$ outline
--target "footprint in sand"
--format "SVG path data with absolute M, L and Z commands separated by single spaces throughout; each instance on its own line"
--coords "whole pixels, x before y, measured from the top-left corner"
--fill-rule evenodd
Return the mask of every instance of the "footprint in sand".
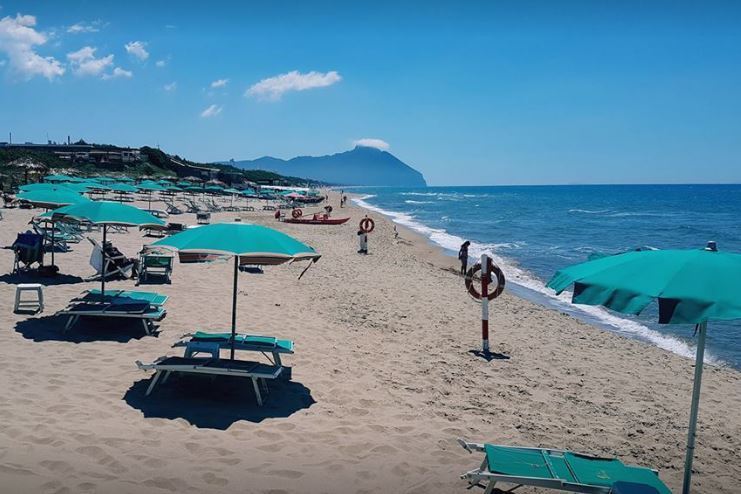
M 103 449 L 96 446 L 85 446 L 75 449 L 75 451 L 93 459 L 100 465 L 107 467 L 112 472 L 119 475 L 127 472 L 129 470 L 120 463 L 113 457 L 105 452 Z
M 229 483 L 228 479 L 216 476 L 213 472 L 207 472 L 202 477 L 205 482 L 210 485 L 214 485 L 223 487 Z
M 70 494 L 71 490 L 63 485 L 60 481 L 51 481 L 46 483 L 41 486 L 41 492 L 45 494 Z
M 268 474 L 291 479 L 297 479 L 303 476 L 304 474 L 303 472 L 291 470 L 275 470 L 267 472 Z
M 41 466 L 55 473 L 68 473 L 74 470 L 72 466 L 66 462 L 62 461 L 47 460 L 39 462 Z

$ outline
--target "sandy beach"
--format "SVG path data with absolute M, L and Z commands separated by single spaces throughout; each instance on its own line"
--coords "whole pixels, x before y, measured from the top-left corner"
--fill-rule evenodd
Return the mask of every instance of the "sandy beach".
M 556 447 L 620 457 L 624 462 L 654 467 L 673 492 L 680 491 L 694 362 L 638 341 L 626 339 L 506 293 L 491 305 L 492 350 L 508 357 L 488 362 L 469 352 L 480 347 L 480 306 L 465 291 L 454 261 L 421 237 L 398 226 L 400 239 L 393 238 L 393 223 L 373 212 L 376 227 L 369 240 L 370 255 L 357 255 L 356 225 L 367 212 L 351 204 L 340 210 L 337 194 L 330 194 L 336 217 L 351 216 L 343 226 L 308 226 L 279 223 L 267 211 L 213 214 L 211 222 L 242 220 L 275 227 L 314 247 L 324 257 L 298 281 L 305 264 L 267 267 L 264 274 L 240 274 L 238 324 L 240 331 L 293 339 L 297 350 L 283 362 L 292 368 L 292 382 L 274 386 L 264 407 L 258 407 L 250 386 L 199 379 L 175 379 L 143 396 L 152 374 L 137 369 L 135 362 L 183 352 L 171 346 L 182 334 L 196 330 L 229 330 L 232 264 L 175 265 L 171 284 L 143 284 L 138 288 L 168 294 L 167 313 L 155 336 L 145 336 L 138 325 L 84 322 L 63 335 L 64 318 L 53 316 L 72 298 L 100 283 L 82 281 L 94 272 L 88 263 L 92 246 L 85 240 L 55 257 L 62 276 L 38 279 L 11 275 L 13 252 L 0 249 L 0 323 L 0 490 L 4 493 L 104 494 L 145 493 L 467 493 L 460 474 L 479 465 L 481 458 L 463 451 L 456 438 L 513 445 Z M 741 487 L 741 373 L 708 364 L 703 381 L 693 484 L 696 493 L 739 493 Z M 45 282 L 46 311 L 33 316 L 12 313 L 16 283 Z M 10 245 L 38 210 L 5 209 L 0 224 L 0 245 Z M 129 233 L 110 236 L 120 250 L 132 257 L 151 239 L 132 228 Z M 172 222 L 195 224 L 195 214 L 170 216 Z M 108 283 L 111 288 L 134 288 L 133 279 Z

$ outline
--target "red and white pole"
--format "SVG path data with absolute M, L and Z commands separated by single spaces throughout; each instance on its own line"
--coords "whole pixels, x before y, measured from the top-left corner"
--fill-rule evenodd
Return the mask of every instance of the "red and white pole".
M 487 354 L 489 353 L 489 324 L 488 290 L 490 265 L 491 259 L 485 254 L 481 254 L 481 280 L 482 286 L 481 295 L 482 317 L 482 344 L 483 352 Z

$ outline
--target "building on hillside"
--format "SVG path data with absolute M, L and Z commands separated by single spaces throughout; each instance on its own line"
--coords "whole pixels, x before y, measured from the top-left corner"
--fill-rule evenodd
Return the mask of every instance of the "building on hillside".
M 16 144 L 4 142 L 0 142 L 0 149 L 28 151 L 42 152 L 56 155 L 60 159 L 76 163 L 107 164 L 134 163 L 142 160 L 139 149 L 133 148 L 125 148 L 109 145 L 100 145 L 83 143 L 67 144 L 59 144 L 50 142 L 46 144 L 36 144 L 32 143 Z

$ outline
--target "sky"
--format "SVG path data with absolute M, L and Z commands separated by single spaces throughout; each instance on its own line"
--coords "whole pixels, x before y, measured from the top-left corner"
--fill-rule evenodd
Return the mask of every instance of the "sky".
M 0 0 L 0 141 L 33 142 L 75 140 L 133 146 L 159 146 L 167 152 L 200 162 L 270 156 L 325 155 L 350 149 L 357 144 L 383 148 L 422 172 L 431 185 L 618 183 L 741 183 L 741 2 L 624 1 L 350 2 L 188 2 L 129 2 Z

